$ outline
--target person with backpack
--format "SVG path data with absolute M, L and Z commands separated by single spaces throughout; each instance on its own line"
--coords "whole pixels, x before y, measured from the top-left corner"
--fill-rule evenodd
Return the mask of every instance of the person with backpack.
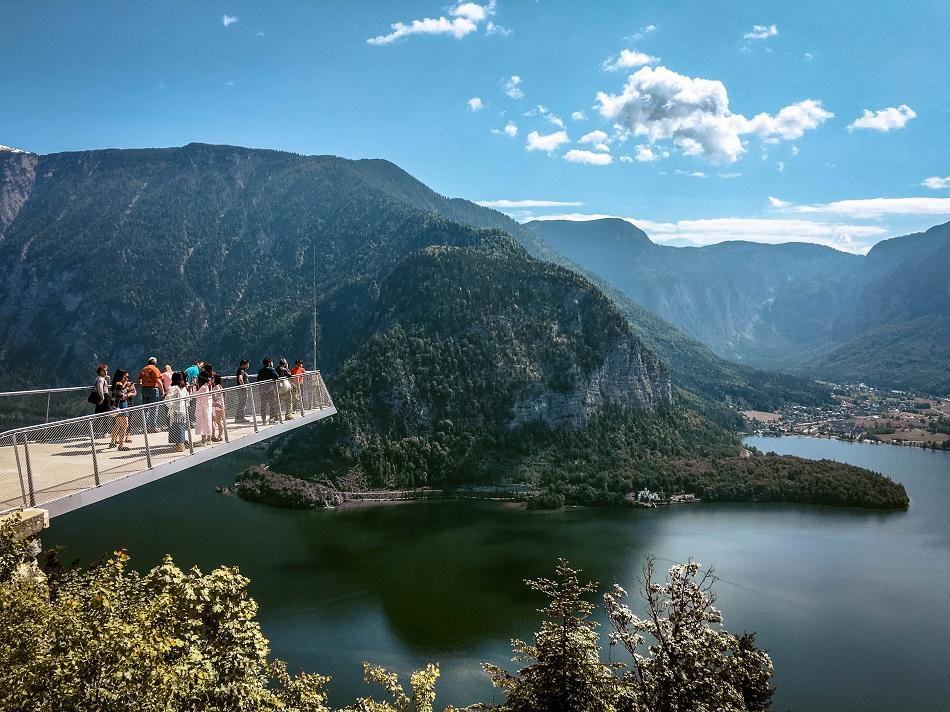
M 293 410 L 294 404 L 292 380 L 288 362 L 286 358 L 280 358 L 277 372 L 279 377 L 278 388 L 281 399 L 280 403 L 287 410 L 283 420 L 289 420 L 293 419 Z
M 250 365 L 248 359 L 242 359 L 236 372 L 236 385 L 242 388 L 237 389 L 236 397 L 237 403 L 235 419 L 235 423 L 247 423 L 246 407 L 248 396 L 248 389 L 243 387 L 249 385 L 249 374 L 248 369 Z
M 111 441 L 109 447 L 115 447 L 119 450 L 127 452 L 130 448 L 126 445 L 132 441 L 128 436 L 128 415 L 125 411 L 129 408 L 131 399 L 136 395 L 136 388 L 129 378 L 128 372 L 119 368 L 115 375 L 115 381 L 111 388 L 112 401 L 115 406 L 115 414 Z
M 269 420 L 273 423 L 279 420 L 279 412 L 277 390 L 277 382 L 280 377 L 277 371 L 273 366 L 272 358 L 267 357 L 262 360 L 262 366 L 257 375 L 257 383 L 262 384 L 259 391 L 262 403 L 261 408 L 262 424 L 267 425 Z
M 97 376 L 87 400 L 95 406 L 94 413 L 98 415 L 112 411 L 111 388 L 111 383 L 109 375 L 109 366 L 102 362 L 97 368 Z M 106 418 L 101 416 L 93 421 L 95 437 L 104 437 L 107 431 Z

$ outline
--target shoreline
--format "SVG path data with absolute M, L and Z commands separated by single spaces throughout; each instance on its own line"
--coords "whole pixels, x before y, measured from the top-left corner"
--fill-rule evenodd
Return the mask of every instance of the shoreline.
M 903 441 L 899 442 L 893 441 L 871 440 L 864 439 L 858 440 L 834 435 L 822 434 L 790 433 L 783 433 L 776 435 L 769 433 L 764 433 L 747 432 L 738 434 L 741 439 L 749 437 L 756 437 L 780 439 L 787 437 L 799 437 L 803 438 L 835 440 L 847 443 L 904 447 L 908 447 L 936 452 L 950 453 L 949 449 L 938 447 L 933 447 L 920 443 Z

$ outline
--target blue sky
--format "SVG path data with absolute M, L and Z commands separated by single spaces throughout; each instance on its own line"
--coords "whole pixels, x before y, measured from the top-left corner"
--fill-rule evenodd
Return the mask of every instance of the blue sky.
M 859 252 L 883 238 L 950 220 L 950 85 L 944 80 L 950 4 L 939 0 L 906 2 L 571 2 L 512 0 L 476 3 L 402 2 L 45 2 L 6 0 L 0 8 L 5 37 L 0 47 L 0 143 L 40 153 L 110 147 L 172 146 L 198 141 L 392 160 L 440 193 L 485 202 L 523 220 L 532 217 L 614 215 L 634 220 L 659 242 L 700 244 L 738 238 L 773 242 L 803 239 Z

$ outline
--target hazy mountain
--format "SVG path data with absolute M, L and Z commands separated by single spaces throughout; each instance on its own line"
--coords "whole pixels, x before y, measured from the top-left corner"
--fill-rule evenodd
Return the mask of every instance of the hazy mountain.
M 793 243 L 774 245 L 740 242 L 727 242 L 700 248 L 659 246 L 649 241 L 644 232 L 624 221 L 611 219 L 586 222 L 538 221 L 527 224 L 556 251 L 614 286 L 627 297 L 704 343 L 725 358 L 775 369 L 797 370 L 839 380 L 864 380 L 882 385 L 931 391 L 943 391 L 948 377 L 946 327 L 940 327 L 948 304 L 946 275 L 950 269 L 950 223 L 925 232 L 884 241 L 863 257 L 809 244 Z M 888 344 L 888 366 L 874 366 L 884 335 Z

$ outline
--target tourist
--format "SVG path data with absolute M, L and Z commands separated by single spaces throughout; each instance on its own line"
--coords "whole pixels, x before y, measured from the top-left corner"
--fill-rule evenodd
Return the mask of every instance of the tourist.
M 164 385 L 161 373 L 157 367 L 157 357 L 150 357 L 138 376 L 138 383 L 141 388 L 142 405 L 157 404 L 164 395 Z M 149 433 L 158 432 L 159 424 L 159 406 L 145 408 L 144 413 L 145 426 Z
M 183 452 L 187 438 L 187 410 L 186 405 L 188 396 L 187 383 L 187 375 L 183 372 L 176 372 L 171 375 L 169 388 L 166 392 L 165 401 L 168 413 L 169 425 L 169 443 L 175 445 L 178 452 Z
M 247 423 L 246 410 L 246 405 L 248 397 L 248 388 L 239 388 L 237 391 L 237 403 L 235 423 Z M 236 382 L 237 386 L 246 386 L 250 383 L 248 369 L 250 365 L 248 359 L 242 359 L 236 372 Z
M 288 362 L 286 358 L 280 358 L 277 370 L 280 380 L 278 384 L 278 391 L 281 398 L 281 404 L 286 410 L 285 420 L 293 419 L 293 386 Z
M 184 372 L 186 375 L 186 387 L 191 387 L 195 385 L 200 372 L 202 362 L 196 359 L 191 366 L 187 367 Z
M 172 378 L 174 373 L 171 364 L 166 364 L 162 373 L 161 376 L 164 387 L 164 392 L 167 396 L 168 391 L 171 386 Z
M 127 371 L 118 368 L 115 375 L 115 380 L 111 388 L 112 401 L 116 412 L 114 419 L 110 448 L 115 447 L 119 450 L 126 451 L 130 449 L 126 444 L 133 442 L 128 436 L 128 415 L 126 411 L 129 407 L 130 401 L 136 394 L 136 387 L 131 381 Z
M 211 441 L 212 431 L 212 422 L 211 379 L 203 372 L 198 375 L 195 403 L 195 425 L 196 433 L 201 436 L 200 444 L 205 445 Z
M 312 406 L 309 402 L 310 398 L 304 398 L 304 403 L 300 402 L 303 394 L 304 374 L 306 370 L 301 359 L 297 359 L 291 373 L 293 376 L 293 389 L 292 394 L 294 402 L 293 406 L 295 409 L 302 406 L 309 410 Z
M 262 362 L 262 366 L 257 375 L 257 383 L 262 384 L 259 391 L 262 402 L 261 406 L 262 424 L 267 425 L 268 421 L 276 423 L 279 419 L 279 410 L 277 390 L 277 383 L 270 384 L 266 381 L 278 381 L 279 375 L 277 371 L 273 366 L 272 358 L 265 357 Z
M 110 389 L 111 383 L 109 375 L 109 368 L 107 364 L 103 363 L 97 367 L 97 376 L 92 389 L 88 398 L 89 402 L 95 405 L 94 414 L 108 413 L 112 410 L 112 406 Z M 95 419 L 93 424 L 95 437 L 104 437 L 107 432 L 108 425 L 105 417 Z
M 221 376 L 216 373 L 212 377 L 211 383 L 212 395 L 212 441 L 219 442 L 224 439 L 225 421 L 225 396 Z

